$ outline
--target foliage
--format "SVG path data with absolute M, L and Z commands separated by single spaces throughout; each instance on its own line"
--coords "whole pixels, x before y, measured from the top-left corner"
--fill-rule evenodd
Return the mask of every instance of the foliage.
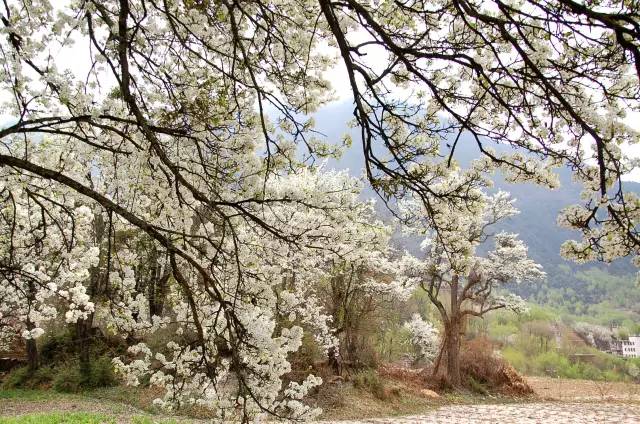
M 84 378 L 78 367 L 67 367 L 65 368 L 58 369 L 53 383 L 53 387 L 57 392 L 66 393 L 78 393 L 82 389 Z
M 581 270 L 577 271 L 567 266 L 560 266 L 549 272 L 553 277 L 538 285 L 526 287 L 509 287 L 527 297 L 533 302 L 553 308 L 564 315 L 570 315 L 581 321 L 608 326 L 632 325 L 633 321 L 638 321 L 640 317 L 637 307 L 640 301 L 640 293 L 637 289 L 636 276 L 627 274 L 616 274 L 609 270 L 592 267 L 585 267 Z
M 92 388 L 107 387 L 116 385 L 118 382 L 114 373 L 113 365 L 110 358 L 103 356 L 92 362 L 89 377 L 84 379 L 83 384 L 84 387 Z
M 22 388 L 29 389 L 36 389 L 48 387 L 54 379 L 55 371 L 50 367 L 41 367 L 33 372 L 27 367 L 20 367 L 11 371 L 4 379 L 2 383 L 2 389 L 18 389 Z
M 529 375 L 543 375 L 566 378 L 611 381 L 631 381 L 635 379 L 633 372 L 640 360 L 636 359 L 624 359 L 598 350 L 579 341 L 569 340 L 565 333 L 572 330 L 543 308 L 535 307 L 530 313 L 517 316 L 504 313 L 489 318 L 487 334 L 492 337 L 492 328 L 497 325 L 500 329 L 507 326 L 515 329 L 509 337 L 493 339 L 501 345 L 500 355 L 520 372 Z M 601 330 L 602 327 L 581 323 L 572 324 L 577 327 Z M 565 336 L 560 337 L 560 346 L 556 335 L 558 331 Z M 473 333 L 479 329 L 472 329 Z
M 88 375 L 83 374 L 77 366 L 63 363 L 59 363 L 52 366 L 44 366 L 34 371 L 30 371 L 28 367 L 20 367 L 13 370 L 5 377 L 2 383 L 2 389 L 36 389 L 47 388 L 52 386 L 56 391 L 68 393 L 76 393 L 81 390 L 94 388 L 114 386 L 117 382 L 113 370 L 113 366 L 109 357 L 100 357 L 92 362 L 92 366 Z

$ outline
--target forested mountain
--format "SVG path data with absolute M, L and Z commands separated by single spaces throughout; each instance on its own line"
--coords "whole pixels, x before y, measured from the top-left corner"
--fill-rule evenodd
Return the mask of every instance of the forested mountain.
M 578 238 L 577 234 L 556 225 L 556 219 L 560 210 L 579 201 L 581 186 L 572 181 L 570 169 L 562 168 L 557 170 L 561 184 L 558 189 L 550 190 L 530 184 L 508 184 L 497 176 L 494 188 L 511 192 L 521 213 L 501 224 L 501 229 L 519 234 L 529 247 L 530 256 L 543 266 L 548 276 L 547 281 L 542 284 L 513 287 L 514 291 L 528 299 L 538 303 L 564 307 L 571 312 L 579 314 L 589 313 L 588 307 L 607 302 L 612 309 L 619 308 L 640 313 L 640 290 L 635 283 L 636 270 L 629 260 L 623 259 L 610 264 L 599 263 L 579 264 L 565 260 L 559 255 L 561 243 L 573 237 Z M 322 109 L 316 117 L 318 128 L 328 129 L 324 136 L 338 140 L 348 129 L 347 122 L 351 117 L 351 106 L 348 101 Z M 363 162 L 357 130 L 350 130 L 354 142 L 339 161 L 330 162 L 328 166 L 335 168 L 347 168 L 354 176 L 363 173 Z M 472 139 L 462 137 L 455 149 L 454 157 L 464 165 L 480 153 Z M 400 247 L 418 254 L 420 240 L 399 237 L 397 241 Z M 640 183 L 626 182 L 626 190 L 640 191 Z M 381 216 L 389 215 L 381 205 L 378 209 Z

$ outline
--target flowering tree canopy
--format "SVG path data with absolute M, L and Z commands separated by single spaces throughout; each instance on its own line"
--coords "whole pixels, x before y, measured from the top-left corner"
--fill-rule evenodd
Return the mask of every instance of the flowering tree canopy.
M 584 240 L 565 243 L 562 253 L 573 260 L 611 260 L 622 256 L 638 254 L 638 196 L 624 190 L 623 176 L 637 167 L 637 161 L 624 151 L 639 140 L 637 130 L 629 125 L 640 108 L 640 21 L 635 3 L 616 1 L 577 2 L 570 0 L 536 1 L 393 1 L 321 0 L 320 4 L 348 74 L 355 102 L 355 120 L 360 129 L 369 178 L 378 190 L 387 194 L 406 189 L 418 194 L 428 209 L 435 199 L 464 193 L 464 186 L 444 192 L 434 190 L 431 183 L 452 163 L 457 144 L 468 134 L 480 153 L 512 181 L 532 181 L 552 187 L 556 182 L 549 169 L 563 164 L 572 168 L 576 180 L 584 184 L 584 204 L 565 209 L 559 219 L 561 224 L 583 232 Z M 514 147 L 517 151 L 500 153 L 491 148 L 492 143 Z M 382 59 L 373 63 L 368 58 L 373 54 Z
M 165 405 L 200 399 L 225 414 L 238 411 L 245 419 L 260 412 L 301 418 L 310 412 L 299 400 L 318 381 L 314 378 L 282 388 L 280 379 L 288 370 L 287 355 L 300 345 L 302 324 L 315 324 L 315 335 L 326 347 L 333 343 L 326 318 L 314 300 L 302 301 L 311 292 L 303 282 L 315 282 L 333 259 L 375 264 L 376 258 L 354 251 L 382 251 L 362 238 L 367 226 L 376 226 L 369 207 L 358 200 L 359 185 L 342 173 L 319 173 L 313 160 L 338 154 L 341 145 L 320 139 L 309 116 L 333 96 L 323 73 L 339 59 L 346 67 L 369 180 L 384 199 L 409 195 L 421 209 L 422 227 L 434 230 L 433 264 L 475 282 L 473 294 L 505 278 L 505 265 L 519 266 L 521 278 L 530 278 L 524 246 L 511 235 L 497 235 L 495 250 L 485 259 L 475 257 L 477 241 L 455 235 L 475 228 L 473 214 L 484 216 L 490 202 L 479 189 L 489 184 L 484 175 L 499 168 L 510 181 L 531 181 L 551 187 L 557 183 L 551 168 L 567 165 L 584 185 L 584 204 L 568 208 L 559 219 L 561 224 L 583 231 L 583 241 L 566 243 L 562 253 L 577 260 L 611 259 L 639 253 L 637 225 L 640 200 L 625 191 L 621 178 L 637 165 L 622 150 L 639 139 L 625 116 L 638 111 L 640 66 L 638 15 L 628 2 L 520 1 L 516 2 L 304 0 L 294 1 L 178 0 L 6 0 L 0 7 L 1 115 L 6 119 L 0 130 L 2 296 L 17 306 L 0 306 L 0 326 L 22 326 L 27 339 L 39 336 L 39 323 L 54 316 L 45 299 L 61 298 L 69 321 L 88 322 L 96 314 L 112 317 L 111 326 L 133 336 L 172 324 L 181 330 L 184 344 L 174 340 L 164 354 L 137 343 L 130 353 L 139 357 L 117 363 L 131 381 L 153 372 L 151 380 L 166 387 Z M 483 156 L 461 173 L 452 157 L 462 134 L 469 133 Z M 505 154 L 490 149 L 490 142 L 517 148 Z M 508 302 L 487 294 L 485 308 Z M 286 310 L 291 321 L 282 327 L 279 315 Z M 383 57 L 374 64 L 366 57 Z

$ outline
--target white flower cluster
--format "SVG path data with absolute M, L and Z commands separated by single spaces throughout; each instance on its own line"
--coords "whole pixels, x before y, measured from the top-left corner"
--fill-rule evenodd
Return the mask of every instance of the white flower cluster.
M 411 343 L 420 354 L 419 357 L 430 362 L 437 355 L 439 346 L 439 331 L 433 324 L 425 320 L 418 314 L 414 314 L 411 320 L 404 323 L 404 328 L 409 331 Z

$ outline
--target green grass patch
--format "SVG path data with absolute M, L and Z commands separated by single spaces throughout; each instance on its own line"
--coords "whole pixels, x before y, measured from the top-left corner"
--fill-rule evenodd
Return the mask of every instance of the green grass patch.
M 22 389 L 0 389 L 0 399 L 12 399 L 28 401 L 37 401 L 46 400 L 57 399 L 68 396 L 60 394 L 50 390 Z
M 84 424 L 92 424 L 115 423 L 115 419 L 99 414 L 79 412 L 75 412 L 73 413 L 53 413 L 33 414 L 14 417 L 0 417 L 0 424 Z

